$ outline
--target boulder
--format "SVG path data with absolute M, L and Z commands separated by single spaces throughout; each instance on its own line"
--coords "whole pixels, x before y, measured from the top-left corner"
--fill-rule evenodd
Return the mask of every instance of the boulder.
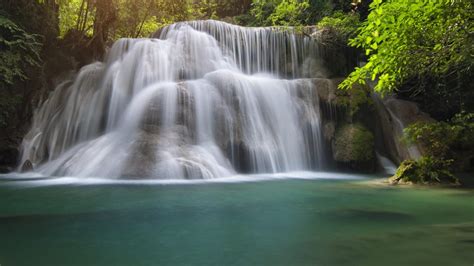
M 435 120 L 431 118 L 428 114 L 421 111 L 416 103 L 414 102 L 393 98 L 390 97 L 384 100 L 385 105 L 389 112 L 394 115 L 398 119 L 401 124 L 405 126 L 411 124 L 415 122 L 423 121 L 430 122 L 434 122 Z
M 331 121 L 324 124 L 323 131 L 323 136 L 326 141 L 330 143 L 334 138 L 335 136 L 336 129 L 336 125 L 334 121 Z
M 382 99 L 377 95 L 373 94 L 372 97 L 374 101 L 378 123 L 380 126 L 377 142 L 384 147 L 385 151 L 396 164 L 400 164 L 402 161 L 410 159 L 419 159 L 423 154 L 423 147 L 416 145 L 408 145 L 402 141 L 404 128 L 413 123 L 421 121 L 431 122 L 434 121 L 429 115 L 420 110 L 416 103 L 391 97 Z
M 353 170 L 367 172 L 371 172 L 375 170 L 375 160 L 374 135 L 366 128 L 359 124 L 346 124 L 337 128 L 335 136 L 332 142 L 333 158 L 334 160 L 339 166 Z
M 342 78 L 338 78 L 336 79 L 312 79 L 312 82 L 317 90 L 320 100 L 329 104 L 335 103 L 336 99 L 336 93 L 338 89 L 338 85 L 344 80 Z

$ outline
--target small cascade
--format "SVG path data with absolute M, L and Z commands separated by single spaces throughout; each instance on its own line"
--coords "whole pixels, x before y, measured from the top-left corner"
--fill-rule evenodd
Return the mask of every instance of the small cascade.
M 401 136 L 398 138 L 401 138 L 404 134 L 403 130 L 406 126 L 398 116 L 389 108 L 387 108 L 387 110 L 392 118 L 395 122 L 396 127 L 398 136 Z M 407 145 L 406 148 L 407 149 L 409 158 L 418 159 L 421 155 L 420 151 L 416 145 Z
M 377 152 L 376 153 L 376 157 L 379 164 L 382 169 L 384 174 L 390 175 L 394 175 L 395 174 L 398 167 L 394 164 L 391 160 Z
M 148 39 L 121 39 L 114 44 L 104 62 L 97 62 L 82 68 L 73 79 L 64 82 L 57 87 L 35 113 L 31 129 L 23 140 L 21 164 L 29 160 L 39 172 L 47 175 L 88 177 L 186 179 L 205 179 L 229 176 L 238 173 L 269 173 L 320 169 L 324 164 L 323 144 L 321 133 L 321 115 L 317 90 L 311 79 L 311 66 L 319 67 L 318 44 L 311 39 L 273 28 L 245 28 L 215 21 L 181 22 L 164 28 Z
M 295 34 L 294 28 L 268 27 L 242 27 L 222 22 L 210 21 L 188 21 L 174 24 L 164 28 L 154 34 L 155 38 L 166 39 L 175 34 L 177 29 L 185 29 L 178 34 L 186 34 L 186 29 L 192 29 L 207 33 L 214 37 L 217 41 L 224 54 L 228 55 L 240 70 L 247 74 L 259 73 L 263 72 L 277 74 L 286 78 L 315 78 L 325 74 L 320 71 L 324 69 L 321 57 L 322 53 L 319 43 L 310 38 L 301 34 Z
M 400 164 L 403 160 L 412 159 L 416 160 L 420 158 L 422 154 L 422 149 L 416 144 L 409 144 L 403 141 L 404 135 L 404 129 L 409 125 L 416 122 L 423 121 L 429 122 L 434 121 L 428 114 L 422 112 L 414 102 L 406 101 L 392 97 L 388 97 L 382 100 L 379 95 L 373 94 L 372 98 L 374 101 L 380 131 L 379 140 L 379 149 L 383 150 L 394 163 Z

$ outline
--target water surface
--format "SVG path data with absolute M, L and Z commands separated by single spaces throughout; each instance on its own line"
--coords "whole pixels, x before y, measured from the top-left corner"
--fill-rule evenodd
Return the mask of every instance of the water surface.
M 334 174 L 313 174 L 301 179 L 282 179 L 285 175 L 267 176 L 271 179 L 257 182 L 216 183 L 202 182 L 195 183 L 146 181 L 118 182 L 93 179 L 82 181 L 73 178 L 51 179 L 32 179 L 9 176 L 0 177 L 0 265 L 246 265 L 472 265 L 474 261 L 474 194 L 472 190 L 450 189 L 402 188 L 366 184 L 371 179 Z M 327 177 L 324 179 L 311 179 L 310 177 Z

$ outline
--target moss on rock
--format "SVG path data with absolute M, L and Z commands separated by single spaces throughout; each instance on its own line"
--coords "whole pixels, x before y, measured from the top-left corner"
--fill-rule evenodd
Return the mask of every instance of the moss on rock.
M 449 168 L 453 160 L 440 160 L 429 156 L 425 156 L 416 161 L 414 160 L 406 160 L 401 163 L 394 176 L 389 178 L 389 182 L 392 184 L 444 184 L 459 185 L 459 180 L 450 172 Z
M 338 128 L 332 145 L 334 161 L 347 166 L 351 169 L 358 170 L 371 171 L 374 169 L 375 163 L 374 136 L 367 128 L 359 124 L 348 124 Z

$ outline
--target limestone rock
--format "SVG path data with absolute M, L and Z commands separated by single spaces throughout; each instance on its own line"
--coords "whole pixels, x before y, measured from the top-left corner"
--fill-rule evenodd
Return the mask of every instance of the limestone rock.
M 390 97 L 383 100 L 377 95 L 373 95 L 377 116 L 380 124 L 381 130 L 382 141 L 386 151 L 390 157 L 392 159 L 398 164 L 407 159 L 418 159 L 423 153 L 423 148 L 417 145 L 408 145 L 402 141 L 404 128 L 413 123 L 421 121 L 434 121 L 429 115 L 421 111 L 415 103 Z
M 332 143 L 333 159 L 340 165 L 349 169 L 369 172 L 374 170 L 375 164 L 374 135 L 367 129 L 359 124 L 347 124 L 339 127 L 336 131 L 335 137 Z
M 335 135 L 336 128 L 335 122 L 332 121 L 325 124 L 323 130 L 323 136 L 326 141 L 330 142 L 334 139 Z
M 30 160 L 26 160 L 23 164 L 21 168 L 21 172 L 26 172 L 33 171 L 34 168 L 32 162 Z

